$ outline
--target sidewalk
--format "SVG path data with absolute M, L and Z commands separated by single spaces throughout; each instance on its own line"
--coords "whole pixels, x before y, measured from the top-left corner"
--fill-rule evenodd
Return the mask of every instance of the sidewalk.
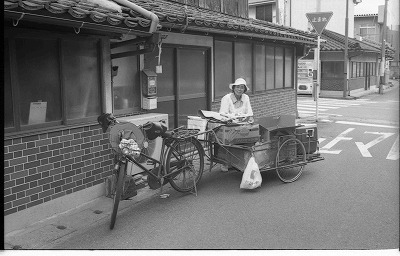
M 67 239 L 72 236 L 87 229 L 95 225 L 104 225 L 108 228 L 110 220 L 112 205 L 112 199 L 104 196 L 103 196 L 78 207 L 39 222 L 30 226 L 25 229 L 11 232 L 4 235 L 4 250 L 16 250 L 20 249 L 24 250 L 35 249 L 51 249 L 55 244 Z M 157 196 L 160 190 L 152 190 L 147 187 L 138 190 L 138 194 L 130 199 L 121 201 L 119 207 L 118 214 L 122 213 L 141 201 Z
M 30 250 L 35 249 L 40 250 L 51 249 L 57 244 L 96 225 L 101 225 L 108 229 L 110 224 L 111 213 L 113 204 L 113 199 L 103 196 L 78 207 L 43 220 L 32 225 L 24 229 L 11 232 L 4 235 L 4 249 L 9 251 L 14 250 Z M 160 196 L 160 189 L 152 190 L 147 186 L 137 190 L 137 195 L 127 200 L 120 201 L 118 215 L 130 210 L 137 204 L 146 200 L 155 198 L 163 200 Z M 168 184 L 163 187 L 163 194 L 167 194 L 174 189 Z M 208 170 L 209 167 L 206 162 L 204 168 Z M 212 168 L 219 168 L 219 164 Z
M 354 100 L 362 97 L 367 95 L 374 94 L 378 94 L 379 92 L 379 87 L 377 86 L 371 86 L 371 88 L 370 90 L 366 90 L 362 89 L 356 90 L 350 92 L 350 96 L 342 97 L 344 96 L 321 96 L 321 98 L 332 98 L 341 99 Z M 395 86 L 399 86 L 399 80 L 397 80 L 389 79 L 389 80 L 388 84 L 383 85 L 383 94 L 388 91 L 395 87 Z

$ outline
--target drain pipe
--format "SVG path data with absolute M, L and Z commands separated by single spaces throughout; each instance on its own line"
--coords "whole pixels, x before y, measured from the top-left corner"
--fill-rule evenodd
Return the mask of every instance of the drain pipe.
M 151 23 L 149 31 L 151 33 L 155 32 L 157 28 L 159 21 L 158 16 L 155 14 L 133 3 L 127 0 L 112 0 L 131 9 L 141 14 L 145 17 L 151 20 Z

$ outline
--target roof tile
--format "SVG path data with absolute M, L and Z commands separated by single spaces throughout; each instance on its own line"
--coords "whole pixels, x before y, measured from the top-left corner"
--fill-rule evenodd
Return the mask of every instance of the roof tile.
M 315 44 L 316 34 L 311 33 L 287 27 L 264 21 L 237 17 L 203 8 L 164 0 L 136 0 L 135 4 L 156 14 L 159 18 L 161 27 L 172 29 L 191 30 L 202 31 L 208 32 L 211 28 L 215 34 L 227 30 L 239 35 L 243 33 L 252 33 L 247 35 L 259 37 L 272 36 L 278 41 L 280 36 L 284 41 L 295 41 L 300 43 Z M 4 11 L 11 10 L 24 13 L 34 13 L 40 10 L 42 15 L 45 15 L 44 11 L 49 13 L 49 17 L 68 14 L 70 19 L 78 21 L 89 18 L 96 23 L 107 23 L 113 26 L 129 28 L 137 27 L 146 28 L 150 26 L 151 21 L 129 8 L 120 5 L 110 0 L 110 5 L 104 4 L 98 0 L 4 0 Z M 113 6 L 119 6 L 115 9 Z

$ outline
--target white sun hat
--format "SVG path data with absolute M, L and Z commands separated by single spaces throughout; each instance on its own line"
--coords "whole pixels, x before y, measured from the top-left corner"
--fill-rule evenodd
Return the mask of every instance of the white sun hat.
M 247 90 L 249 90 L 249 86 L 248 88 L 246 81 L 242 78 L 237 78 L 235 82 L 231 84 L 229 84 L 229 88 L 232 90 L 233 85 L 243 85 L 245 86 Z

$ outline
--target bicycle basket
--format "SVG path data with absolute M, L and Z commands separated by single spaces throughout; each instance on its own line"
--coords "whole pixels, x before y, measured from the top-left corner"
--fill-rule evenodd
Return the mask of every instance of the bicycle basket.
M 122 152 L 119 146 L 122 139 L 126 139 L 127 140 L 132 139 L 137 143 L 140 150 L 143 150 L 144 136 L 141 130 L 135 125 L 131 123 L 118 123 L 110 127 L 109 132 L 109 141 L 112 148 L 116 153 L 121 154 L 122 154 Z

